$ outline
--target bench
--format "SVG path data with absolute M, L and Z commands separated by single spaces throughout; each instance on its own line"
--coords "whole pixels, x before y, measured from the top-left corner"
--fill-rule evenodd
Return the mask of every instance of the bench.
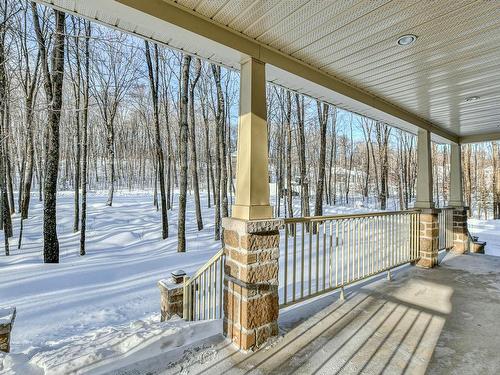
M 16 307 L 0 307 L 0 351 L 9 352 L 10 350 L 10 337 L 12 329 L 13 324 L 16 316 Z

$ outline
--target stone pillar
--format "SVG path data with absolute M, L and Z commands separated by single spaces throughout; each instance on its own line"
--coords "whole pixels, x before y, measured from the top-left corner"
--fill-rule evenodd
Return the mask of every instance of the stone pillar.
M 419 129 L 418 132 L 417 155 L 417 174 L 416 199 L 415 208 L 422 208 L 427 209 L 434 208 L 433 195 L 433 179 L 432 170 L 431 147 L 431 136 L 428 130 Z
M 459 254 L 465 254 L 468 250 L 468 239 L 467 216 L 467 207 L 455 207 L 453 211 L 453 245 L 452 252 Z
M 439 232 L 438 215 L 440 211 L 439 209 L 423 209 L 420 214 L 419 242 L 420 258 L 417 263 L 417 266 L 425 268 L 432 268 L 438 265 Z
M 10 353 L 10 345 L 11 333 L 14 322 L 16 315 L 16 307 L 8 307 L 6 308 L 0 308 L 0 351 Z
M 183 317 L 183 284 L 176 283 L 172 281 L 165 280 L 161 280 L 157 283 L 160 290 L 160 295 L 161 317 L 161 321 L 165 321 L 171 319 L 175 314 L 181 318 Z
M 253 58 L 249 58 L 241 64 L 240 81 L 240 111 L 238 129 L 237 152 L 236 183 L 235 203 L 232 208 L 232 217 L 247 220 L 272 218 L 272 209 L 269 198 L 269 188 L 268 141 L 265 69 L 265 64 Z
M 223 222 L 226 258 L 224 282 L 224 310 L 223 333 L 228 338 L 240 349 L 245 351 L 258 349 L 264 345 L 269 338 L 278 334 L 278 326 L 277 322 L 279 310 L 278 289 L 279 243 L 279 227 L 283 224 L 283 220 L 275 219 L 249 221 L 224 217 Z

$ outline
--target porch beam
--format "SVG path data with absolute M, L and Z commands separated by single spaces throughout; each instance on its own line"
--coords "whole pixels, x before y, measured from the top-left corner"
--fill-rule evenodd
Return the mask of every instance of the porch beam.
M 433 181 L 432 170 L 431 147 L 431 133 L 427 130 L 418 130 L 417 155 L 417 192 L 415 208 L 429 209 L 434 208 L 433 195 Z
M 483 142 L 496 141 L 500 140 L 500 132 L 496 132 L 494 133 L 487 133 L 483 134 L 471 135 L 463 136 L 459 138 L 460 144 L 471 143 L 478 143 Z
M 265 63 L 249 56 L 241 65 L 240 80 L 240 111 L 238 129 L 236 185 L 235 203 L 232 208 L 232 217 L 245 220 L 264 219 L 269 219 L 273 217 L 272 207 L 270 206 L 269 191 L 268 133 L 267 120 Z

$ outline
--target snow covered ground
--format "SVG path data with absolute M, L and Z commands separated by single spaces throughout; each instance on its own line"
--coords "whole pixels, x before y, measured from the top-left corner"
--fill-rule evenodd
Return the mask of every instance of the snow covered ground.
M 168 277 L 171 271 L 181 268 L 190 273 L 195 271 L 209 259 L 220 247 L 220 243 L 213 240 L 213 209 L 206 209 L 206 196 L 202 197 L 203 216 L 205 227 L 202 232 L 197 231 L 192 199 L 188 199 L 187 218 L 187 253 L 176 253 L 177 213 L 175 209 L 169 212 L 169 238 L 162 241 L 160 214 L 153 208 L 151 191 L 131 192 L 117 192 L 112 208 L 105 206 L 106 192 L 91 192 L 88 203 L 87 256 L 79 256 L 79 233 L 72 232 L 73 196 L 72 192 L 61 192 L 58 196 L 58 229 L 61 251 L 60 264 L 43 264 L 41 236 L 43 205 L 33 198 L 29 219 L 25 221 L 22 249 L 17 250 L 17 236 L 19 232 L 19 216 L 14 217 L 15 239 L 11 240 L 11 257 L 0 256 L 0 306 L 17 306 L 17 316 L 12 336 L 11 355 L 0 354 L 0 373 L 39 374 L 47 373 L 60 374 L 71 372 L 99 373 L 109 370 L 116 359 L 122 364 L 133 356 L 134 360 L 145 358 L 160 350 L 173 356 L 183 354 L 180 350 L 191 342 L 207 340 L 221 329 L 218 321 L 187 324 L 181 320 L 159 323 L 159 294 L 156 284 L 158 280 Z M 500 223 L 471 221 L 473 232 L 488 243 L 487 252 L 500 255 Z M 369 209 L 362 207 L 354 208 L 328 207 L 324 214 L 364 212 Z

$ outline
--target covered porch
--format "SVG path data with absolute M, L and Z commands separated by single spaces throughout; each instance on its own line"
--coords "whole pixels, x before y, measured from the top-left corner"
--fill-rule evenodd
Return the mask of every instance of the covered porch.
M 498 301 L 498 261 L 476 256 L 449 256 L 437 270 L 439 250 L 448 249 L 459 255 L 469 252 L 471 243 L 467 227 L 467 209 L 463 203 L 461 144 L 500 139 L 498 97 L 499 80 L 494 62 L 499 53 L 498 4 L 447 1 L 428 3 L 338 2 L 336 6 L 312 2 L 277 2 L 199 1 L 48 1 L 42 2 L 240 70 L 240 113 L 238 135 L 236 198 L 231 217 L 224 220 L 224 249 L 197 273 L 184 280 L 182 315 L 188 320 L 223 318 L 225 336 L 242 351 L 256 350 L 272 342 L 283 331 L 285 335 L 268 350 L 245 356 L 218 345 L 223 361 L 215 361 L 210 371 L 230 370 L 245 372 L 257 366 L 262 372 L 319 373 L 368 371 L 367 366 L 378 372 L 391 369 L 440 372 L 447 364 L 440 359 L 440 354 L 452 361 L 463 359 L 460 368 L 469 369 L 485 357 L 492 374 L 499 367 L 492 352 L 496 346 L 483 337 L 490 333 Z M 269 188 L 266 82 L 270 82 L 418 134 L 418 165 L 416 209 L 379 215 L 282 219 L 273 217 Z M 442 211 L 434 206 L 430 140 L 451 144 L 451 176 L 449 208 Z M 400 270 L 392 284 L 381 280 L 360 285 L 364 279 L 390 276 L 391 270 L 411 263 L 422 267 Z M 332 303 L 332 294 L 315 303 L 305 301 L 338 289 L 343 302 Z M 301 320 L 304 308 L 313 318 Z M 479 307 L 488 294 L 488 307 Z M 292 351 L 300 363 L 289 360 Z

